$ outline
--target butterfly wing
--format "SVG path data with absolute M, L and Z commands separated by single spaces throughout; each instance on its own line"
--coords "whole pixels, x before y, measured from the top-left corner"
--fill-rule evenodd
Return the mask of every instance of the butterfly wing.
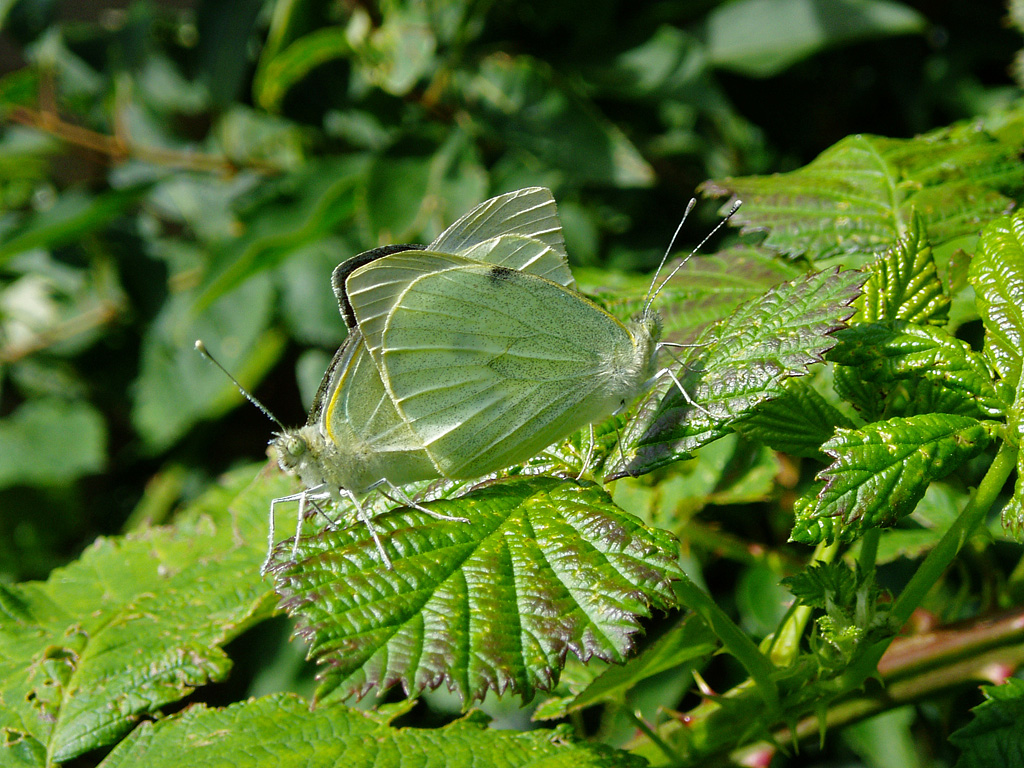
M 348 287 L 358 321 L 387 388 L 401 416 L 409 423 L 441 472 L 451 478 L 474 477 L 523 460 L 589 422 L 606 416 L 622 404 L 624 387 L 616 368 L 641 353 L 629 331 L 611 315 L 575 292 L 535 275 L 445 254 L 420 252 L 390 256 L 358 269 L 349 276 Z M 630 400 L 642 382 L 629 382 Z
M 477 244 L 457 254 L 470 260 L 503 266 L 544 278 L 564 287 L 576 290 L 576 285 L 564 253 L 541 241 L 527 236 L 507 234 Z
M 311 419 L 317 422 L 321 431 L 329 439 L 329 446 L 320 458 L 330 483 L 363 494 L 384 477 L 397 485 L 438 476 L 438 472 L 413 429 L 399 414 L 387 391 L 358 330 L 352 329 L 324 376 Z
M 529 187 L 491 198 L 471 210 L 446 229 L 428 246 L 428 250 L 460 255 L 477 245 L 501 235 L 519 235 L 537 240 L 552 248 L 565 260 L 566 256 L 564 239 L 553 195 L 549 189 L 542 187 Z
M 345 288 L 345 282 L 349 274 L 356 269 L 375 260 L 391 254 L 412 250 L 423 250 L 425 246 L 414 244 L 393 244 L 379 247 L 366 251 L 348 259 L 337 266 L 332 273 L 332 288 L 339 306 L 339 310 L 349 329 L 356 327 L 356 320 L 348 297 Z

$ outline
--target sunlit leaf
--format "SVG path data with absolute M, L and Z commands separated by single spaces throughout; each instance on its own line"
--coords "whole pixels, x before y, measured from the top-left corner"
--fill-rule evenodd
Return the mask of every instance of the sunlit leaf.
M 933 245 L 974 233 L 989 217 L 1004 213 L 1012 204 L 1010 196 L 1024 186 L 1024 168 L 1017 159 L 1018 146 L 1000 142 L 978 129 L 950 128 L 912 139 L 895 139 L 859 134 L 842 139 L 804 167 L 788 173 L 708 181 L 700 189 L 713 196 L 732 196 L 743 200 L 743 206 L 731 220 L 746 232 L 767 232 L 763 245 L 791 255 L 805 254 L 814 259 L 843 255 L 880 253 L 908 231 L 913 210 L 919 211 Z M 846 265 L 859 264 L 847 258 Z
M 503 768 L 642 768 L 643 760 L 603 745 L 576 741 L 569 727 L 521 732 L 488 728 L 486 716 L 478 712 L 438 729 L 393 728 L 384 715 L 362 712 L 336 703 L 311 710 L 308 703 L 292 695 L 279 694 L 235 704 L 225 709 L 195 707 L 158 723 L 145 723 L 99 765 L 103 768 L 131 768 L 142 765 L 157 768 L 180 766 L 183 760 L 199 766 L 230 765 L 236 768 L 261 768 L 271 763 L 282 765 L 325 766 L 342 764 L 351 768 L 376 768 L 389 765 L 416 765 L 425 768 L 468 768 L 483 764 Z
M 727 319 L 709 330 L 684 358 L 676 376 L 686 393 L 685 398 L 672 381 L 664 382 L 640 405 L 640 410 L 623 435 L 623 448 L 611 455 L 606 479 L 645 472 L 689 455 L 693 450 L 725 434 L 734 422 L 746 416 L 756 406 L 781 394 L 786 378 L 805 375 L 810 365 L 821 360 L 823 354 L 837 343 L 833 335 L 853 311 L 850 306 L 865 277 L 859 272 L 826 270 L 777 286 L 760 298 L 744 304 Z
M 984 450 L 993 438 L 989 426 L 970 417 L 942 414 L 924 414 L 869 424 L 854 430 L 842 430 L 822 447 L 835 461 L 818 476 L 825 484 L 815 498 L 797 506 L 797 519 L 792 535 L 793 540 L 810 543 L 852 540 L 871 528 L 892 525 L 913 511 L 931 481 L 944 477 Z
M 1020 380 L 1022 368 L 1021 359 L 1024 348 L 1024 216 L 1018 213 L 1011 217 L 1002 217 L 990 223 L 984 231 L 977 252 L 971 262 L 969 277 L 977 298 L 978 305 L 985 327 L 985 352 L 1000 376 L 1012 386 Z
M 584 661 L 592 657 L 621 662 L 632 647 L 641 617 L 676 604 L 670 581 L 679 573 L 675 539 L 622 512 L 599 488 L 549 478 L 503 481 L 454 500 L 433 502 L 433 510 L 469 518 L 470 524 L 437 520 L 420 511 L 404 509 L 376 517 L 373 522 L 394 566 L 389 570 L 383 565 L 368 531 L 362 524 L 301 539 L 298 560 L 278 562 L 273 572 L 285 609 L 299 620 L 299 633 L 310 641 L 310 655 L 324 665 L 320 698 L 337 688 L 342 695 L 400 684 L 410 694 L 445 684 L 467 702 L 488 692 L 514 691 L 527 700 L 556 682 L 567 651 Z
M 272 610 L 269 587 L 258 575 L 264 549 L 267 499 L 280 493 L 281 479 L 253 484 L 251 469 L 239 473 L 228 486 L 214 489 L 198 501 L 178 525 L 119 539 L 99 539 L 76 563 L 54 572 L 48 580 L 3 587 L 0 603 L 0 687 L 8 729 L 5 750 L 17 739 L 42 746 L 52 762 L 61 762 L 113 742 L 128 732 L 137 721 L 188 695 L 195 687 L 225 678 L 232 664 L 222 646 Z

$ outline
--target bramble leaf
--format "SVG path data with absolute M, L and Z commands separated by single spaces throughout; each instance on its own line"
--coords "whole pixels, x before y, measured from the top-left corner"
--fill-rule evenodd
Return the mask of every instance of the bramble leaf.
M 0 751 L 17 742 L 45 752 L 48 763 L 61 762 L 116 741 L 142 718 L 188 695 L 198 686 L 225 679 L 232 665 L 223 645 L 272 612 L 271 590 L 258 573 L 264 549 L 267 499 L 281 493 L 282 477 L 253 484 L 251 468 L 198 500 L 177 526 L 153 529 L 118 539 L 98 539 L 77 562 L 53 572 L 47 581 L 4 586 L 0 598 L 0 718 L 8 732 Z
M 913 511 L 931 481 L 946 476 L 987 447 L 991 439 L 989 425 L 966 416 L 942 414 L 923 414 L 868 424 L 857 430 L 842 430 L 822 448 L 836 460 L 817 477 L 825 483 L 814 499 L 807 495 L 795 506 L 796 522 L 791 536 L 793 540 L 808 543 L 850 541 L 870 528 L 892 525 Z
M 1024 733 L 1019 726 L 1024 716 L 1024 681 L 1011 677 L 1003 684 L 998 686 L 982 686 L 982 692 L 987 700 L 972 709 L 974 719 L 951 735 L 949 740 L 963 751 L 956 764 L 956 768 L 987 768 L 994 765 L 1007 766 L 1019 766 L 1024 749 Z
M 784 390 L 778 397 L 756 406 L 750 417 L 735 424 L 736 431 L 748 438 L 762 442 L 774 449 L 791 455 L 818 459 L 822 458 L 821 445 L 833 436 L 837 427 L 851 428 L 853 424 L 847 417 L 829 403 L 803 378 L 792 378 L 786 382 Z
M 831 667 L 845 667 L 857 651 L 883 633 L 891 633 L 887 605 L 879 605 L 883 590 L 876 584 L 873 570 L 865 572 L 857 564 L 852 568 L 843 562 L 816 562 L 804 571 L 782 580 L 782 584 L 803 604 L 825 611 L 816 621 L 822 639 L 829 645 L 824 648 L 818 647 L 818 662 Z
M 856 304 L 858 310 L 857 321 L 878 322 L 889 320 L 903 320 L 921 325 L 944 325 L 948 318 L 950 302 L 939 279 L 931 248 L 919 213 L 915 209 L 911 214 L 910 224 L 907 233 L 867 268 L 868 279 Z
M 445 684 L 466 701 L 483 697 L 487 691 L 515 691 L 526 700 L 554 685 L 569 650 L 584 662 L 592 657 L 621 662 L 632 647 L 640 618 L 677 604 L 670 582 L 680 574 L 675 539 L 660 530 L 648 528 L 613 504 L 601 488 L 540 476 L 500 481 L 456 499 L 432 502 L 434 511 L 467 517 L 473 522 L 442 521 L 410 508 L 376 517 L 373 523 L 394 565 L 390 571 L 381 564 L 367 527 L 362 524 L 301 539 L 296 561 L 279 561 L 273 568 L 283 607 L 298 620 L 298 633 L 310 641 L 310 655 L 326 666 L 318 699 L 337 689 L 342 696 L 400 684 L 410 694 Z
M 1008 405 L 993 383 L 988 367 L 982 357 L 967 344 L 939 328 L 915 325 L 900 320 L 889 323 L 857 323 L 837 334 L 840 343 L 828 353 L 828 359 L 844 367 L 837 370 L 837 389 L 872 416 L 886 417 L 911 415 L 930 412 L 955 413 L 983 418 L 994 418 L 1004 414 Z M 866 386 L 857 389 L 845 388 L 851 378 L 860 379 Z
M 637 415 L 624 433 L 622 450 L 611 453 L 612 466 L 605 471 L 605 480 L 644 473 L 690 455 L 693 450 L 726 434 L 737 420 L 748 415 L 754 407 L 781 394 L 786 378 L 802 375 L 836 343 L 833 334 L 853 311 L 850 306 L 865 276 L 855 271 L 825 270 L 775 287 L 762 297 L 740 306 L 728 319 L 708 330 L 683 358 L 676 375 L 686 398 L 668 377 L 641 404 Z
M 1001 142 L 971 126 L 953 126 L 911 139 L 896 139 L 863 134 L 845 137 L 802 168 L 788 173 L 707 181 L 700 189 L 711 196 L 729 196 L 742 199 L 744 204 L 732 221 L 746 231 L 768 231 L 764 245 L 790 255 L 806 254 L 816 260 L 839 255 L 880 253 L 909 229 L 913 209 L 918 211 L 934 243 L 942 243 L 955 237 L 975 233 L 979 223 L 1012 207 L 1010 196 L 1024 185 L 1024 168 L 1017 158 L 1018 146 Z
M 669 264 L 661 271 L 672 276 L 652 303 L 663 319 L 663 335 L 666 340 L 680 343 L 693 342 L 706 327 L 727 317 L 742 303 L 758 299 L 773 287 L 788 280 L 796 280 L 805 273 L 800 268 L 778 258 L 776 253 L 754 246 L 739 245 L 711 254 L 699 254 L 689 259 L 673 274 L 676 263 Z M 613 314 L 622 320 L 632 317 L 642 310 L 648 299 L 649 275 L 626 283 L 629 278 L 600 271 L 591 280 L 601 280 L 597 285 L 606 286 L 610 277 L 617 280 L 610 290 L 588 291 L 586 270 L 574 269 L 587 293 L 595 293 L 598 300 Z
M 1010 217 L 1002 217 L 991 222 L 982 233 L 978 249 L 970 264 L 969 279 L 975 290 L 977 305 L 985 327 L 984 352 L 1001 378 L 1015 388 L 1021 377 L 1024 342 L 1024 215 L 1017 213 Z
M 173 768 L 184 763 L 200 766 L 229 765 L 233 768 L 262 768 L 269 765 L 290 766 L 316 766 L 343 765 L 347 768 L 376 768 L 380 766 L 416 765 L 424 768 L 483 765 L 511 768 L 642 768 L 642 759 L 601 744 L 577 742 L 568 726 L 520 732 L 487 728 L 488 718 L 478 711 L 438 729 L 394 728 L 386 715 L 359 711 L 336 703 L 315 708 L 292 694 L 277 694 L 218 709 L 197 706 L 156 723 L 148 722 L 139 727 L 100 764 L 100 768 Z

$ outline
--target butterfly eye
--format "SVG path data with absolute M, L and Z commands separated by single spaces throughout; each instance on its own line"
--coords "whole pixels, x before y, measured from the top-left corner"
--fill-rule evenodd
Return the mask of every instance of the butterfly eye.
M 306 440 L 294 434 L 285 433 L 279 436 L 273 444 L 276 449 L 279 466 L 286 472 L 292 472 L 301 464 L 308 451 L 309 446 Z

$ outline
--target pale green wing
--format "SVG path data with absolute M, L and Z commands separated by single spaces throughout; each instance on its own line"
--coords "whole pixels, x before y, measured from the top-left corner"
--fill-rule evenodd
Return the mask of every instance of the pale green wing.
M 428 250 L 459 255 L 479 244 L 498 236 L 509 234 L 529 237 L 548 245 L 566 259 L 564 239 L 555 201 L 550 190 L 543 187 L 529 187 L 491 198 L 471 210 L 451 225 L 428 246 Z
M 419 252 L 389 256 L 354 271 L 347 284 L 353 297 L 382 284 L 392 306 L 379 333 L 366 335 L 367 346 L 379 361 L 383 380 L 402 417 L 410 424 L 443 474 L 450 478 L 473 477 L 525 460 L 556 440 L 630 402 L 642 385 L 649 367 L 647 360 L 635 362 L 641 352 L 625 327 L 605 311 L 573 291 L 534 275 L 443 254 Z M 637 375 L 626 382 L 620 370 L 623 366 L 637 369 Z M 362 329 L 362 302 L 352 301 Z
M 495 264 L 542 277 L 567 288 L 576 289 L 576 284 L 564 254 L 535 238 L 518 235 L 503 235 L 483 242 L 456 254 L 475 261 Z
M 380 361 L 377 352 L 387 317 L 410 281 L 418 279 L 432 262 L 427 257 L 450 255 L 431 251 L 416 250 L 392 253 L 364 263 L 355 270 L 349 272 L 343 293 L 352 308 L 358 324 L 379 367 Z M 464 262 L 495 264 L 519 271 L 539 270 L 534 274 L 570 288 L 575 286 L 567 264 L 554 250 L 538 241 L 520 236 L 505 235 L 476 245 L 471 252 L 484 258 L 474 260 L 463 256 L 460 264 Z M 366 271 L 385 257 L 388 267 L 372 272 Z
M 353 329 L 336 355 L 324 378 L 310 421 L 317 424 L 333 445 L 320 460 L 327 464 L 325 476 L 337 478 L 337 484 L 361 494 L 385 477 L 396 485 L 437 477 L 438 472 L 414 431 L 400 416 L 386 390 L 358 329 Z
M 339 306 L 339 310 L 349 329 L 357 325 L 350 301 L 345 288 L 345 283 L 349 274 L 356 269 L 377 259 L 399 252 L 413 250 L 423 250 L 425 246 L 413 244 L 395 244 L 382 246 L 366 251 L 348 259 L 337 266 L 332 273 L 332 288 Z

